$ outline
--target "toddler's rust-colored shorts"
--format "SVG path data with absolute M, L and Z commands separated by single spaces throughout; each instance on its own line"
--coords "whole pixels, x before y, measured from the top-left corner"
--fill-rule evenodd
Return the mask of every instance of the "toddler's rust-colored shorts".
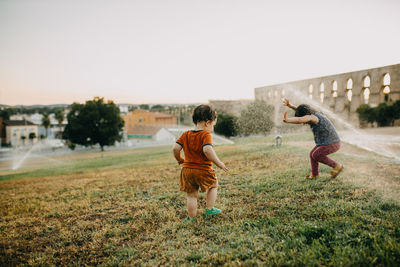
M 204 192 L 211 188 L 217 188 L 218 186 L 217 178 L 214 170 L 209 170 L 195 169 L 183 167 L 181 171 L 180 180 L 180 191 L 185 191 L 183 192 L 191 193 L 199 190 L 199 187 L 203 193 Z

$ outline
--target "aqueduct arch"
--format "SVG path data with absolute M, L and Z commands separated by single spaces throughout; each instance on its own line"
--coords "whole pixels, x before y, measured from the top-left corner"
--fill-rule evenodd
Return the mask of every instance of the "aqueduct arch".
M 373 107 L 385 102 L 390 103 L 400 99 L 400 64 L 381 67 L 320 77 L 255 88 L 255 99 L 261 99 L 266 101 L 271 104 L 275 103 L 277 97 L 285 96 L 296 104 L 296 100 L 289 90 L 294 90 L 315 101 L 316 101 L 340 115 L 356 125 L 358 121 L 356 110 L 361 104 L 368 104 Z

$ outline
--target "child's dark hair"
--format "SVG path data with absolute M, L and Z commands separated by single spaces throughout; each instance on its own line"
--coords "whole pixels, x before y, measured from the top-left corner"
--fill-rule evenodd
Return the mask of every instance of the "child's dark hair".
M 296 109 L 295 113 L 295 117 L 302 117 L 306 115 L 311 115 L 316 113 L 316 110 L 315 110 L 308 105 L 306 104 L 300 104 Z
M 207 121 L 214 121 L 217 117 L 215 110 L 213 110 L 210 106 L 206 105 L 199 105 L 194 109 L 192 118 L 195 125 L 196 124 L 202 121 L 206 122 Z

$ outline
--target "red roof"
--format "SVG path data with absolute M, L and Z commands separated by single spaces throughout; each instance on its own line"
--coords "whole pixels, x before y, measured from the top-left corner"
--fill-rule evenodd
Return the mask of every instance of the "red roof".
M 7 126 L 16 126 L 35 125 L 37 125 L 29 121 L 25 120 L 5 120 L 3 123 Z

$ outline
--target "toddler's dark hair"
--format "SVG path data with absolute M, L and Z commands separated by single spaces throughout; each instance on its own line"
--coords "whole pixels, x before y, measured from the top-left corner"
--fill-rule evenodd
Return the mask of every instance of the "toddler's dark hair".
M 311 115 L 316 113 L 316 110 L 315 110 L 308 105 L 306 104 L 300 104 L 296 109 L 295 113 L 295 117 L 302 117 L 306 115 Z
M 213 110 L 210 106 L 206 105 L 199 105 L 194 109 L 192 118 L 195 125 L 196 124 L 202 121 L 206 122 L 207 121 L 214 121 L 217 117 L 215 110 Z

